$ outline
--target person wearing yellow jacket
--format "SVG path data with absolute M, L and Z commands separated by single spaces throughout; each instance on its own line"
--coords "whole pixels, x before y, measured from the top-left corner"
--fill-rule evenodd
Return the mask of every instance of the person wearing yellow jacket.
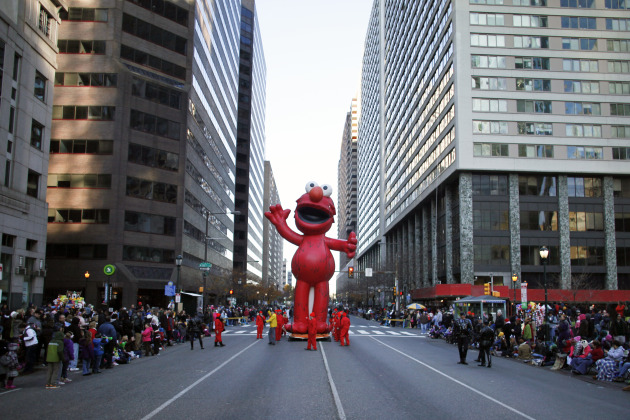
M 271 345 L 275 345 L 276 337 L 276 333 L 275 333 L 277 325 L 278 325 L 277 320 L 276 314 L 273 311 L 269 310 L 268 313 L 268 318 L 265 322 L 269 324 L 270 329 L 268 334 L 269 338 L 269 344 Z

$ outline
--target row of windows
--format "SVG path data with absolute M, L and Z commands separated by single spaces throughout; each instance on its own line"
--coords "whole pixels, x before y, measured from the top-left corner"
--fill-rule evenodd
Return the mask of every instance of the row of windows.
M 123 260 L 132 261 L 162 263 L 169 263 L 173 264 L 175 261 L 175 254 L 174 250 L 164 249 L 158 248 L 146 247 L 123 245 Z
M 496 175 L 474 174 L 472 178 L 473 184 L 473 196 L 504 196 L 508 194 L 507 183 L 507 175 Z M 519 176 L 519 195 L 528 196 L 556 196 L 557 192 L 556 185 L 556 177 L 536 176 Z M 567 177 L 568 191 L 568 197 L 602 197 L 603 188 L 601 178 L 573 177 Z
M 175 64 L 144 52 L 125 45 L 121 45 L 121 58 L 152 68 L 174 77 L 184 80 L 186 76 L 186 68 Z
M 59 53 L 76 54 L 105 54 L 106 50 L 106 41 L 102 40 L 68 40 L 58 39 L 58 45 Z
M 134 163 L 157 168 L 176 172 L 179 166 L 178 159 L 178 154 L 150 147 L 132 143 L 130 142 L 128 152 L 128 161 Z
M 182 92 L 172 89 L 134 77 L 132 84 L 132 95 L 176 109 L 180 109 Z
M 595 8 L 595 0 L 560 0 L 560 6 L 570 8 Z M 630 2 L 627 0 L 605 0 L 604 4 L 606 9 L 625 9 L 630 8 Z M 519 6 L 534 6 L 543 7 L 547 6 L 547 0 L 512 0 L 512 5 Z M 504 0 L 469 0 L 469 4 L 477 4 L 500 5 L 504 5 Z
M 111 188 L 111 174 L 48 174 L 48 188 Z
M 186 26 L 188 25 L 188 12 L 185 8 L 180 7 L 169 1 L 161 0 L 127 0 L 154 13 L 173 21 L 181 25 Z
M 558 216 L 557 211 L 520 211 L 520 230 L 558 231 Z M 473 213 L 473 228 L 476 230 L 486 230 L 507 231 L 509 228 L 509 214 L 507 210 L 475 210 Z M 583 212 L 569 212 L 569 225 L 570 231 L 582 232 L 591 231 L 604 231 L 603 213 Z
M 599 103 L 566 101 L 564 104 L 564 115 L 602 115 L 601 109 L 603 105 Z M 504 99 L 478 98 L 473 98 L 472 105 L 472 110 L 478 112 L 495 112 L 508 113 L 508 100 Z M 539 113 L 552 114 L 552 100 L 532 100 L 516 99 L 516 111 L 522 113 Z M 611 116 L 630 116 L 630 104 L 624 103 L 611 103 L 609 106 Z
M 176 140 L 180 139 L 180 123 L 136 110 L 132 109 L 130 113 L 130 127 L 132 129 L 158 135 Z
M 473 148 L 473 156 L 482 157 L 505 157 L 509 156 L 509 144 L 491 143 L 474 143 Z M 567 159 L 603 159 L 603 149 L 600 147 L 578 146 L 567 146 Z M 553 145 L 518 145 L 518 151 L 519 157 L 538 158 L 554 158 Z
M 156 44 L 165 48 L 183 55 L 186 55 L 187 42 L 186 38 L 181 37 L 173 33 L 144 21 L 128 14 L 123 13 L 122 30 L 133 35 Z
M 62 21 L 76 21 L 99 22 L 108 22 L 108 10 L 101 8 L 86 8 L 70 7 L 67 11 L 62 8 L 59 11 L 59 16 Z
M 128 231 L 155 234 L 171 236 L 175 236 L 176 232 L 176 217 L 171 217 L 137 212 L 129 211 L 125 211 L 125 225 L 124 229 Z
M 54 105 L 52 118 L 55 120 L 90 120 L 113 121 L 115 113 L 115 107 L 111 106 L 96 106 Z
M 61 258 L 74 259 L 107 259 L 108 255 L 108 246 L 105 244 L 64 244 L 46 243 L 46 257 L 50 259 L 57 259 Z
M 159 182 L 132 177 L 127 177 L 126 188 L 126 195 L 132 197 L 158 201 L 175 204 L 177 201 L 177 186 L 175 185 Z
M 108 224 L 109 222 L 110 209 L 56 209 L 48 208 L 48 223 L 81 223 L 104 224 Z
M 520 36 L 513 36 L 513 48 L 536 49 L 550 49 L 549 37 L 543 36 L 535 36 L 524 35 Z M 598 51 L 598 40 L 593 38 L 567 38 L 561 38 L 561 46 L 563 50 L 590 51 Z M 506 47 L 506 42 L 505 35 L 485 34 L 471 34 L 470 39 L 471 46 L 483 47 L 502 48 Z M 613 52 L 626 52 L 630 51 L 630 41 L 623 39 L 606 39 L 606 51 Z
M 602 126 L 590 124 L 564 124 L 565 128 L 565 136 L 570 137 L 585 137 L 602 138 Z M 473 120 L 473 134 L 509 134 L 508 121 L 487 121 Z M 517 122 L 517 134 L 524 135 L 549 136 L 553 135 L 553 123 Z M 630 138 L 630 126 L 611 126 L 610 134 L 610 138 Z
M 557 211 L 547 211 L 542 210 L 538 211 L 520 211 L 520 230 L 543 231 L 558 231 L 558 216 Z
M 502 77 L 494 77 L 472 76 L 471 81 L 471 86 L 473 89 L 486 90 L 507 90 L 508 78 Z M 567 93 L 600 94 L 600 86 L 598 81 L 564 80 L 563 85 L 563 91 Z M 542 79 L 516 78 L 516 91 L 538 91 L 551 92 L 551 79 Z M 630 94 L 630 82 L 608 82 L 608 93 L 613 94 L 626 95 Z
M 85 73 L 57 72 L 55 75 L 55 86 L 81 86 L 104 87 L 115 87 L 117 84 L 117 73 Z
M 51 139 L 50 152 L 52 154 L 97 154 L 108 155 L 113 153 L 113 140 L 94 140 L 72 139 L 61 140 L 55 139 Z

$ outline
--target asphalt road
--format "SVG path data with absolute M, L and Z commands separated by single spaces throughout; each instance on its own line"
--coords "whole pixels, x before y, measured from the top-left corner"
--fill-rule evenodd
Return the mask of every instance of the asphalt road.
M 205 339 L 205 350 L 200 350 L 197 342 L 193 352 L 187 343 L 170 347 L 158 356 L 138 359 L 97 375 L 83 377 L 80 372 L 69 374 L 73 382 L 53 390 L 45 389 L 44 369 L 16 380 L 17 390 L 0 391 L 0 418 L 39 419 L 175 419 L 179 418 L 228 419 L 399 419 L 407 418 L 472 419 L 503 419 L 510 418 L 543 419 L 566 417 L 574 419 L 601 418 L 627 418 L 630 411 L 630 393 L 622 392 L 620 384 L 595 382 L 591 379 L 524 364 L 515 360 L 494 357 L 492 369 L 478 367 L 473 361 L 477 351 L 468 352 L 468 366 L 458 365 L 457 347 L 422 336 L 418 330 L 385 327 L 352 316 L 350 347 L 340 347 L 336 342 L 318 342 L 318 352 L 304 352 L 305 342 L 283 340 L 275 346 L 267 345 L 267 338 L 255 340 L 255 326 L 228 327 L 223 338 L 226 348 L 213 347 L 214 338 Z

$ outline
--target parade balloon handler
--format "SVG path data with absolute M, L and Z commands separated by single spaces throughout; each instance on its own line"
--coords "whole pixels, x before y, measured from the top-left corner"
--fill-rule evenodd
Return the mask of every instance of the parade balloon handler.
M 308 318 L 308 342 L 306 350 L 310 350 L 315 351 L 317 350 L 316 340 L 317 328 L 317 322 L 313 311 Z
M 317 322 L 317 332 L 322 334 L 330 331 L 326 318 L 329 299 L 329 291 L 328 282 L 334 273 L 335 269 L 335 262 L 331 250 L 345 252 L 348 258 L 354 258 L 357 241 L 355 233 L 351 232 L 347 240 L 342 240 L 329 238 L 324 235 L 332 226 L 336 212 L 335 207 L 331 198 L 332 188 L 328 185 L 319 186 L 316 182 L 307 182 L 306 191 L 297 201 L 295 213 L 296 228 L 304 234 L 303 236 L 291 230 L 286 222 L 291 210 L 284 210 L 280 204 L 271 207 L 265 215 L 276 227 L 280 235 L 285 239 L 298 247 L 292 259 L 292 273 L 297 279 L 295 291 L 294 316 L 295 322 L 286 326 L 287 331 L 294 333 L 303 334 L 307 333 L 308 327 L 307 318 L 310 313 L 314 311 Z

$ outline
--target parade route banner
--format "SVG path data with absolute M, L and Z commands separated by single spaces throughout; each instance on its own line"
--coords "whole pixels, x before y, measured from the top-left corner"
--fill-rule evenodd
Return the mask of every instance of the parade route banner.
M 527 305 L 527 283 L 523 282 L 522 284 L 521 282 L 521 299 L 522 307 L 526 307 Z

